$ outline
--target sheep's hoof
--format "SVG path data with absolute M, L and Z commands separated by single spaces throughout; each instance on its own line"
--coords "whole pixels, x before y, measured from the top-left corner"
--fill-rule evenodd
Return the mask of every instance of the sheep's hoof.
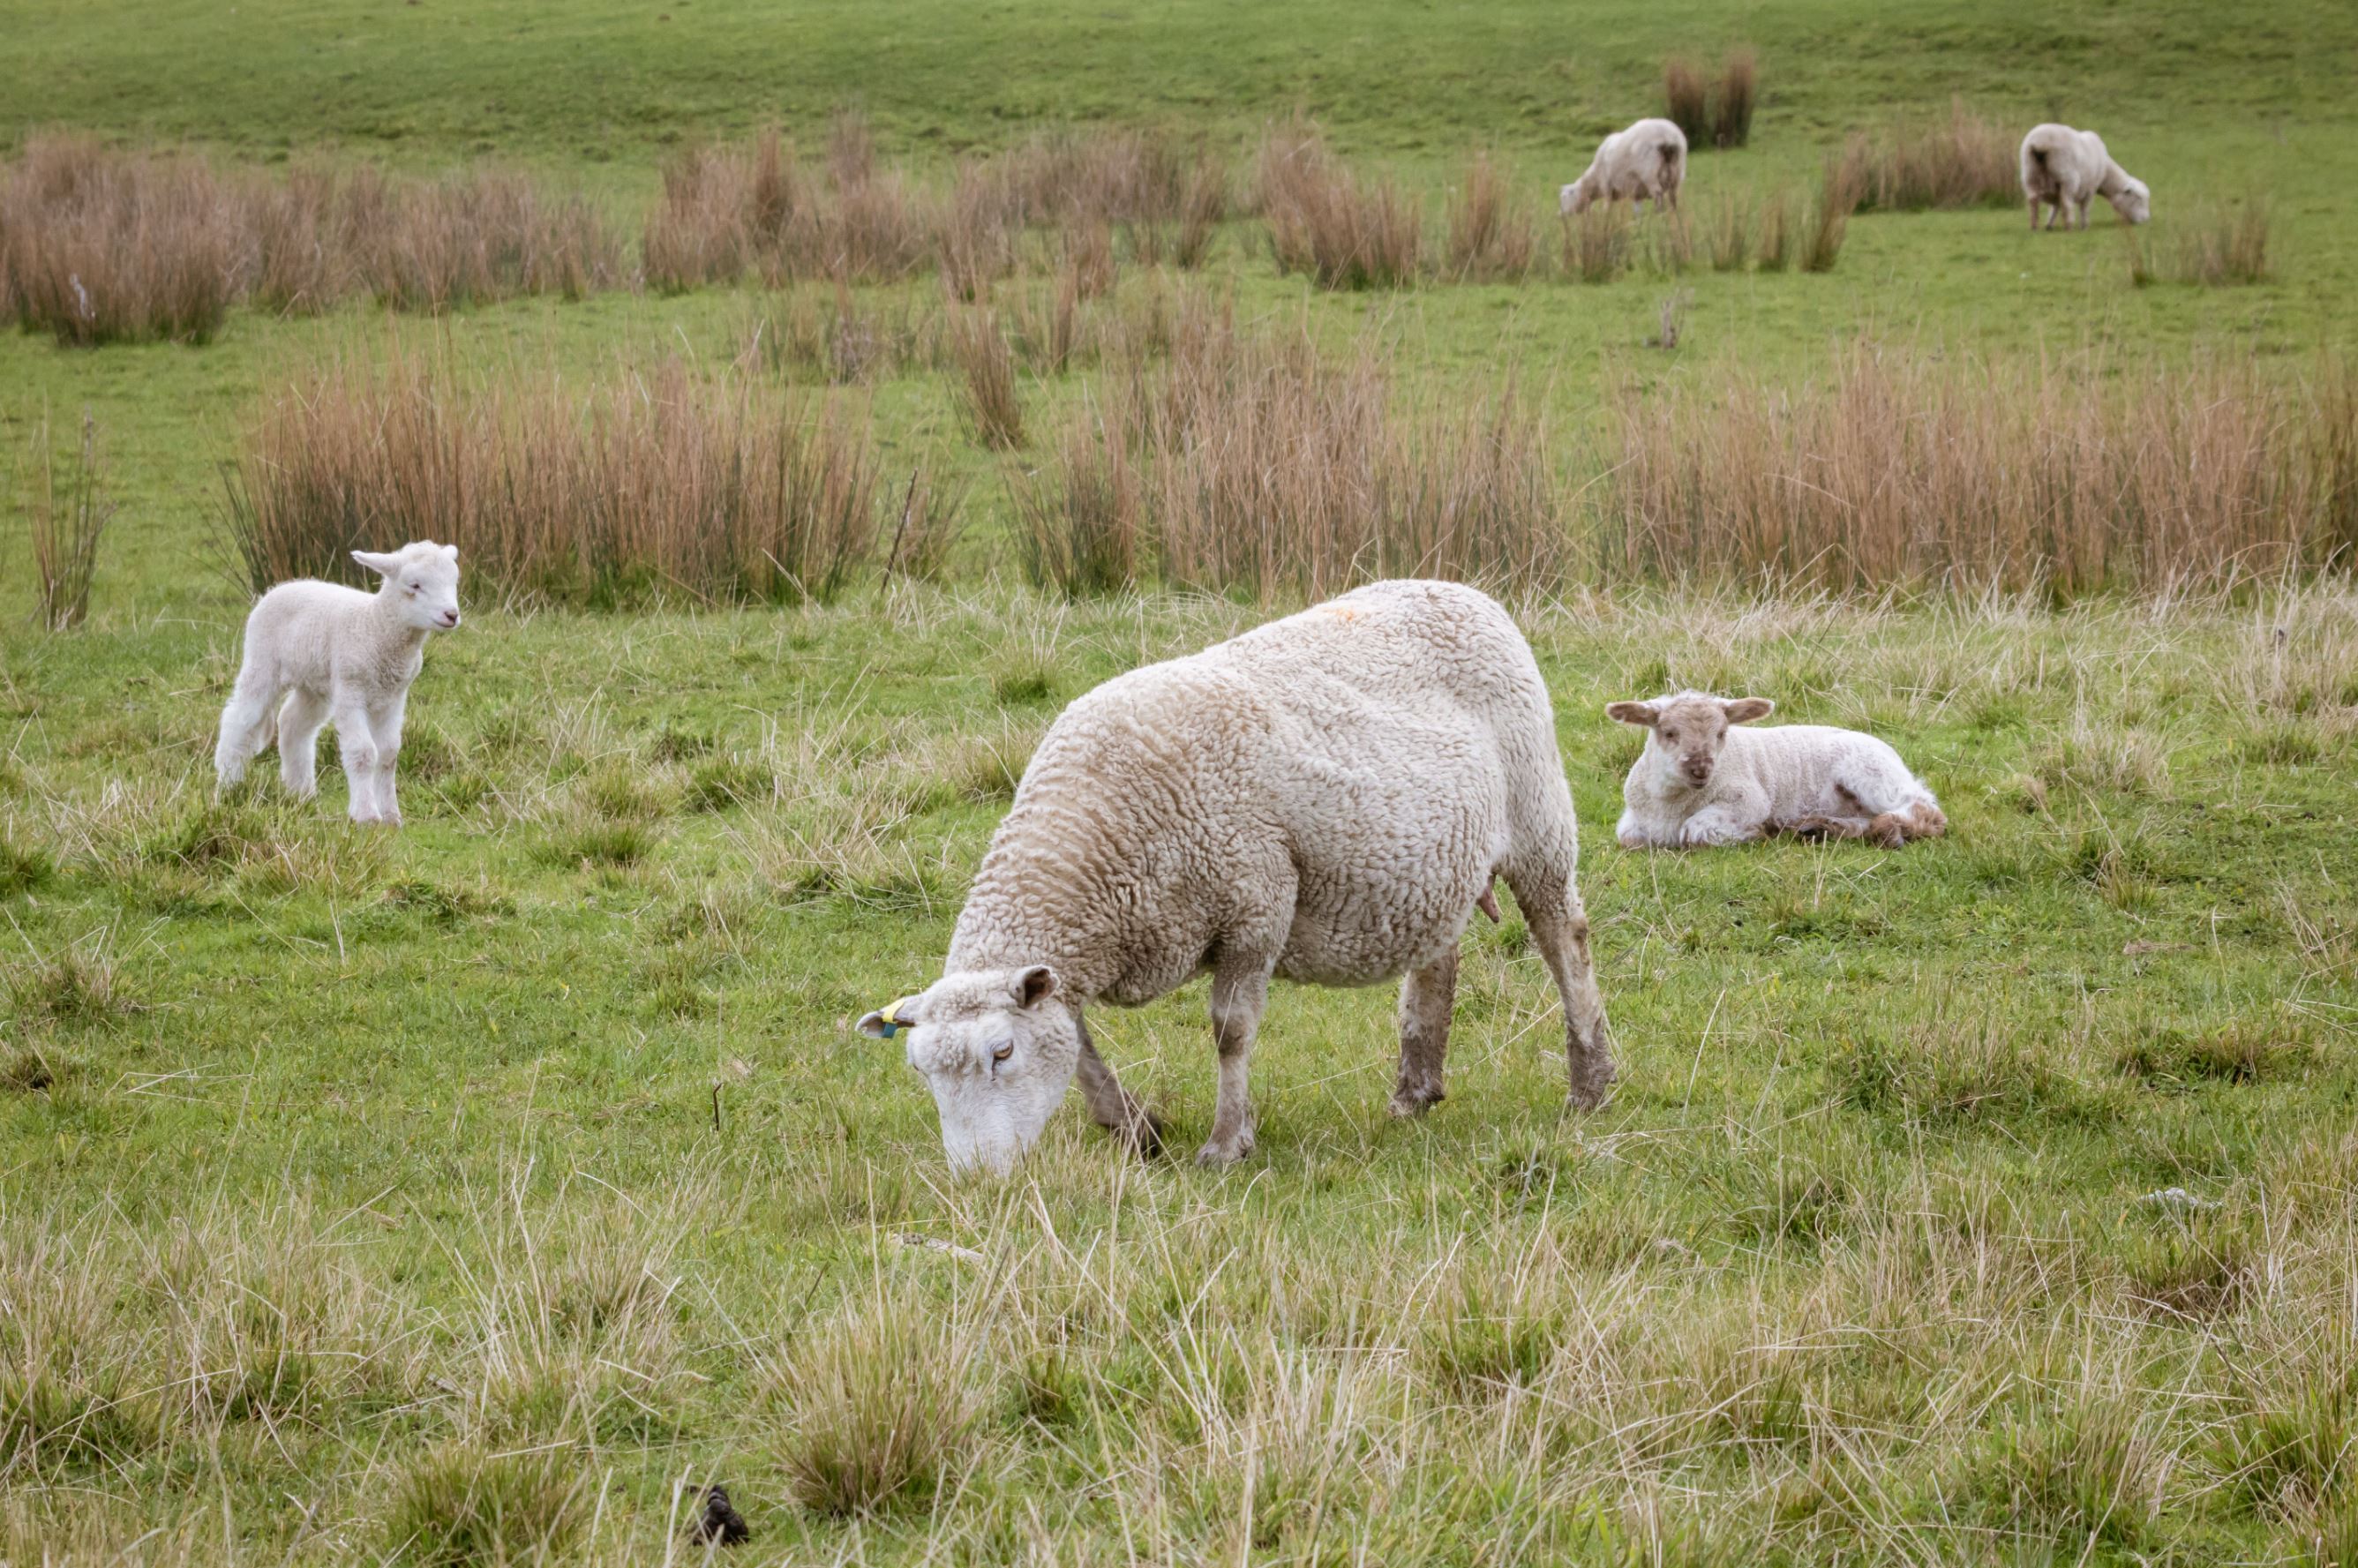
M 1249 1127 L 1224 1146 L 1217 1139 L 1206 1142 L 1198 1152 L 1196 1162 L 1201 1167 L 1217 1169 L 1232 1165 L 1253 1152 L 1256 1141 Z
M 1446 1095 L 1440 1089 L 1413 1088 L 1401 1085 L 1390 1099 L 1388 1108 L 1390 1115 L 1396 1118 L 1405 1119 L 1420 1117 L 1433 1105 L 1444 1099 Z
M 1162 1137 L 1163 1124 L 1161 1118 L 1151 1110 L 1141 1109 L 1126 1126 L 1116 1130 L 1117 1135 L 1129 1144 L 1139 1158 L 1149 1160 L 1159 1157 L 1163 1152 Z
M 1584 1111 L 1595 1110 L 1604 1104 L 1618 1075 L 1608 1056 L 1600 1052 L 1595 1063 L 1576 1065 L 1568 1090 L 1568 1101 L 1574 1108 Z

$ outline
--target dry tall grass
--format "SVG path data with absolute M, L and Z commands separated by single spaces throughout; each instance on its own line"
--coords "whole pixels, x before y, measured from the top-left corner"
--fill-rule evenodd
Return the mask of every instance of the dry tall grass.
M 949 351 L 959 374 L 954 391 L 979 444 L 1001 451 L 1022 445 L 1023 438 L 1022 413 L 1012 349 L 999 324 L 997 313 L 985 306 L 963 310 L 951 321 L 948 332 Z
M 1487 282 L 1520 281 L 1529 276 L 1541 262 L 1537 228 L 1528 210 L 1515 204 L 1512 186 L 1487 154 L 1477 154 L 1469 165 L 1451 203 L 1443 273 L 1457 280 Z
M 46 135 L 33 138 L 17 159 L 0 171 L 0 310 L 26 329 L 49 331 L 63 345 L 165 339 L 203 342 L 220 330 L 235 293 L 237 229 L 228 194 L 204 162 L 181 153 L 114 153 L 89 137 Z
M 1274 126 L 1264 136 L 1255 161 L 1260 204 L 1269 228 L 1279 271 L 1305 273 L 1326 289 L 1355 289 L 1401 287 L 1414 282 L 1421 266 L 1422 214 L 1416 198 L 1388 178 L 1367 178 L 1352 171 L 1328 149 L 1315 126 L 1298 121 Z
M 1804 273 L 1830 272 L 1837 262 L 1847 233 L 1847 223 L 1856 206 L 1856 189 L 1844 164 L 1830 161 L 1817 196 L 1809 211 L 1807 225 L 1798 235 L 1798 265 Z
M 1738 147 L 1748 145 L 1750 127 L 1758 99 L 1758 59 L 1749 49 L 1728 55 L 1715 81 L 1708 81 L 1702 68 L 1691 59 L 1680 57 L 1666 61 L 1663 70 L 1663 115 L 1680 127 L 1692 150 Z
M 2169 228 L 2158 239 L 2145 229 L 2124 227 L 2131 282 L 2142 287 L 2157 282 L 2190 283 L 2212 287 L 2258 283 L 2269 276 L 2268 247 L 2271 223 L 2267 202 L 2261 197 L 2235 204 L 2212 206 Z
M 467 380 L 399 352 L 378 371 L 332 363 L 266 405 L 229 470 L 226 526 L 248 579 L 257 589 L 292 576 L 352 577 L 348 550 L 427 536 L 459 544 L 473 576 L 501 589 L 558 600 L 601 603 L 675 593 L 703 600 L 828 600 L 872 558 L 880 524 L 880 461 L 861 413 L 836 401 L 811 404 L 737 380 L 701 380 L 676 359 L 582 391 L 556 380 Z
M 1746 49 L 1732 54 L 1724 64 L 1711 118 L 1711 145 L 1723 149 L 1747 146 L 1758 92 L 1758 59 L 1753 51 Z
M 1663 116 L 1678 125 L 1692 149 L 1709 146 L 1711 121 L 1707 83 L 1700 68 L 1691 59 L 1675 58 L 1666 62 L 1663 69 Z
M 1618 571 L 1679 580 L 1753 579 L 1845 590 L 1914 584 L 2082 593 L 2112 587 L 2216 585 L 2348 558 L 2353 450 L 2358 444 L 2349 370 L 2331 364 L 2306 386 L 2271 384 L 2246 372 L 2144 368 L 2109 386 L 2087 366 L 1932 364 L 1870 346 L 1845 355 L 1824 379 L 1798 391 L 1746 375 L 1708 391 L 1683 384 L 1625 403 L 1601 481 L 1586 492 L 1586 519 Z
M 85 412 L 70 470 L 60 487 L 56 456 L 45 419 L 34 435 L 38 477 L 28 473 L 24 481 L 43 626 L 51 631 L 67 631 L 85 621 L 102 539 L 118 506 L 108 491 L 93 419 Z
M 1952 101 L 1946 123 L 1899 114 L 1879 132 L 1855 134 L 1831 168 L 1839 189 L 1855 194 L 1854 208 L 1862 211 L 1909 211 L 2011 205 L 2020 200 L 2016 138 L 2001 123 L 1970 110 L 1960 98 Z

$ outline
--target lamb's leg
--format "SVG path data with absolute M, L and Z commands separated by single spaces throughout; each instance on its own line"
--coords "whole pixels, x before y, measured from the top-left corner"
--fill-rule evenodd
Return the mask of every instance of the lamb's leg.
M 1416 1116 L 1444 1098 L 1444 1073 L 1454 995 L 1459 964 L 1459 951 L 1454 945 L 1444 956 L 1425 967 L 1411 971 L 1403 979 L 1399 1006 L 1400 1055 L 1397 1088 L 1389 1105 L 1392 1114 L 1401 1118 Z
M 342 701 L 334 704 L 332 720 L 337 731 L 341 763 L 347 778 L 349 799 L 348 815 L 354 823 L 369 824 L 375 820 L 375 777 L 378 761 L 372 723 L 364 708 L 357 702 Z
M 1161 1120 L 1142 1103 L 1120 1086 L 1112 1069 L 1097 1052 L 1085 1022 L 1081 1023 L 1077 1075 L 1087 1108 L 1094 1121 L 1127 1141 L 1141 1157 L 1151 1158 L 1160 1153 Z
M 1224 955 L 1216 967 L 1211 988 L 1210 1011 L 1218 1058 L 1218 1079 L 1213 1130 L 1197 1155 L 1199 1164 L 1228 1164 L 1253 1152 L 1254 1126 L 1248 1088 L 1249 1062 L 1274 965 L 1273 958 Z
M 282 783 L 290 795 L 299 800 L 308 800 L 316 794 L 316 750 L 318 734 L 327 720 L 328 704 L 319 695 L 298 688 L 289 692 L 280 708 L 278 718 L 278 741 Z
M 379 822 L 397 826 L 403 821 L 396 800 L 395 772 L 402 739 L 406 697 L 406 689 L 370 715 L 371 729 L 377 753 L 375 815 Z
M 1560 860 L 1508 869 L 1508 881 L 1522 911 L 1532 939 L 1552 974 L 1564 1003 L 1569 1098 L 1578 1108 L 1592 1108 L 1600 1104 L 1616 1077 L 1605 1011 L 1595 976 L 1588 922 L 1574 880 L 1569 855 Z
M 242 783 L 248 762 L 266 743 L 272 703 L 276 695 L 242 675 L 222 715 L 215 755 L 218 791 L 228 791 Z
M 1752 842 L 1762 838 L 1766 820 L 1749 820 L 1747 813 L 1714 805 L 1704 808 L 1686 819 L 1681 833 L 1682 842 L 1688 847 L 1713 847 Z
M 1786 830 L 1798 838 L 1808 839 L 1847 839 L 1864 837 L 1869 831 L 1870 822 L 1866 817 L 1844 817 L 1821 815 L 1799 818 L 1788 825 Z

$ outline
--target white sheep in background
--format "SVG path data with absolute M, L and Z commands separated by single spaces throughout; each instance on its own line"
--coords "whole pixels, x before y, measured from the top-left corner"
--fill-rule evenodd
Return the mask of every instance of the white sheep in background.
M 1327 986 L 1363 986 L 1402 975 L 1396 1115 L 1414 1115 L 1439 1099 L 1461 934 L 1495 876 L 1504 876 L 1563 998 L 1571 1101 L 1593 1108 L 1615 1077 L 1575 873 L 1576 827 L 1547 691 L 1532 654 L 1507 611 L 1476 589 L 1437 581 L 1377 583 L 1204 651 L 1118 676 L 1072 703 L 1046 733 L 985 857 L 956 927 L 941 980 L 859 1021 L 861 1032 L 884 1038 L 908 1027 L 907 1061 L 929 1080 L 951 1164 L 1004 1171 L 1038 1139 L 1076 1071 L 1092 1117 L 1146 1153 L 1159 1147 L 1159 1127 L 1097 1054 L 1082 1018 L 1090 1004 L 1141 1005 L 1210 970 L 1210 1011 L 1219 1064 L 1215 1123 L 1198 1158 L 1214 1165 L 1241 1158 L 1255 1143 L 1246 1070 L 1272 976 Z
M 350 816 L 354 823 L 400 823 L 395 778 L 407 692 L 420 669 L 427 635 L 460 625 L 458 548 L 423 540 L 391 555 L 353 550 L 353 559 L 384 579 L 375 594 L 310 579 L 278 584 L 262 597 L 247 618 L 242 667 L 222 717 L 215 760 L 220 789 L 238 785 L 250 759 L 270 743 L 275 728 L 285 786 L 299 799 L 315 794 L 316 740 L 324 723 L 334 723 L 350 789 Z
M 1650 198 L 1660 207 L 1675 208 L 1683 180 L 1689 146 L 1684 135 L 1673 122 L 1660 118 L 1646 118 L 1605 137 L 1587 170 L 1575 181 L 1560 188 L 1560 211 L 1566 216 L 1577 215 L 1596 200 L 1631 200 L 1640 207 Z
M 2028 201 L 2032 232 L 2039 232 L 2041 205 L 2052 206 L 2046 225 L 2051 231 L 2058 217 L 2065 218 L 2069 226 L 2085 230 L 2091 200 L 2099 194 L 2106 198 L 2127 224 L 2143 224 L 2150 217 L 2150 193 L 2147 184 L 2128 175 L 2109 155 L 2102 138 L 2095 133 L 2050 123 L 2035 126 L 2025 137 L 2019 151 L 2020 181 Z
M 1748 842 L 1774 833 L 1866 838 L 1889 849 L 1945 832 L 1946 821 L 1931 791 L 1912 773 L 1891 746 L 1871 735 L 1831 726 L 1794 725 L 1758 730 L 1735 728 L 1768 715 L 1774 705 L 1763 697 L 1730 699 L 1688 691 L 1645 701 L 1608 704 L 1609 718 L 1648 729 L 1647 744 L 1624 782 L 1625 811 L 1617 829 L 1619 842 L 1628 849 L 1697 847 Z

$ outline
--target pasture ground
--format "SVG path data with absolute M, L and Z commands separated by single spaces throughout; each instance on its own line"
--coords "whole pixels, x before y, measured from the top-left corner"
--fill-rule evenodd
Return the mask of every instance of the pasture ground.
M 681 1561 L 695 1483 L 728 1481 L 763 1562 L 2357 1562 L 2357 932 L 2358 606 L 2342 579 L 2212 600 L 1829 601 L 1639 584 L 1520 607 L 1555 696 L 1623 1082 L 1603 1112 L 1566 1115 L 1555 999 L 1515 919 L 1469 935 L 1446 1103 L 1413 1126 L 1389 1119 L 1391 992 L 1280 991 L 1256 1060 L 1260 1152 L 1226 1173 L 1195 1169 L 1213 1087 L 1200 989 L 1092 1022 L 1110 1061 L 1170 1119 L 1175 1159 L 1127 1162 L 1068 1108 L 1017 1181 L 951 1183 L 919 1081 L 845 1021 L 926 979 L 1029 746 L 1064 702 L 1109 675 L 1251 625 L 1263 609 L 1158 592 L 1066 606 L 1021 587 L 1006 550 L 1008 459 L 974 449 L 937 374 L 884 380 L 868 394 L 888 449 L 945 451 L 975 483 L 968 538 L 947 580 L 779 611 L 548 611 L 476 591 L 416 690 L 398 836 L 347 828 L 330 752 L 320 802 L 209 801 L 210 744 L 245 600 L 218 569 L 217 468 L 258 403 L 323 358 L 425 342 L 465 363 L 595 374 L 646 353 L 734 354 L 758 290 L 515 304 L 398 325 L 368 308 L 296 323 L 238 310 L 215 343 L 77 351 L 0 338 L 0 437 L 93 414 L 124 504 L 83 631 L 35 631 L 22 511 L 0 520 L 0 1561 Z M 422 170 L 493 154 L 571 178 L 626 209 L 674 142 L 864 104 L 894 153 L 1001 146 L 1059 116 L 1198 127 L 1234 145 L 1294 105 L 1433 189 L 1486 144 L 1548 190 L 1654 96 L 1664 53 L 1757 45 L 1768 97 L 1749 151 L 1696 157 L 1696 193 L 1803 182 L 1843 130 L 1946 103 L 2099 124 L 2158 202 L 2266 189 L 2277 220 L 2277 276 L 2251 288 L 2131 287 L 2107 211 L 2085 236 L 2030 239 L 2017 211 L 1861 216 L 1836 272 L 1320 295 L 1272 275 L 1255 224 L 1232 224 L 1212 274 L 1246 316 L 1390 333 L 1398 396 L 1468 396 L 1509 368 L 1571 429 L 1617 386 L 1751 368 L 1801 377 L 1861 335 L 1920 354 L 2244 360 L 2288 373 L 2353 341 L 2352 20 L 2345 6 L 1775 5 L 1730 22 L 1716 6 L 893 6 L 390 5 L 364 14 L 273 0 L 200 16 L 7 0 L 0 122 L 200 139 L 236 157 L 325 146 Z M 1776 696 L 1783 719 L 1859 723 L 1889 736 L 1943 795 L 1953 836 L 1899 854 L 1791 844 L 1698 858 L 1627 855 L 1609 838 L 1634 741 L 1601 707 L 1679 683 Z M 1689 296 L 1686 347 L 1644 347 L 1669 293 Z M 1044 406 L 1087 395 L 1080 374 L 1026 389 Z

